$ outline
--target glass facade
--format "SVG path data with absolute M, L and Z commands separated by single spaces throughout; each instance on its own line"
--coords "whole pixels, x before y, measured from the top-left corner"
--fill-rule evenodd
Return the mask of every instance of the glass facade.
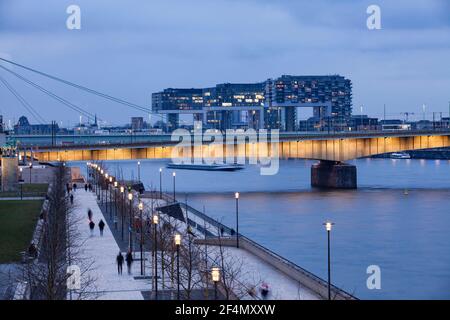
M 233 84 L 231 83 L 219 84 L 214 87 L 199 89 L 174 89 L 170 88 L 152 95 L 152 108 L 154 112 L 168 114 L 169 127 L 176 128 L 178 119 L 180 113 L 194 113 L 194 119 L 203 121 L 205 126 L 222 130 L 236 128 L 277 128 L 289 131 L 298 130 L 298 122 L 296 118 L 296 107 L 313 107 L 314 115 L 320 123 L 328 118 L 333 118 L 335 124 L 348 122 L 351 116 L 352 108 L 352 86 L 351 81 L 339 75 L 325 76 L 294 76 L 284 75 L 278 78 L 256 83 Z

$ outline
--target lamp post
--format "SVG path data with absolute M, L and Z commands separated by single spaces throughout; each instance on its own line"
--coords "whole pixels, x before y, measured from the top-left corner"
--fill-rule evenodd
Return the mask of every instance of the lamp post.
M 107 183 L 107 188 L 106 193 L 107 191 L 107 198 L 106 196 L 107 202 L 107 208 L 108 206 L 108 193 L 109 195 L 109 206 L 110 220 L 112 220 L 112 207 L 111 198 L 112 196 L 110 192 L 110 184 L 111 186 L 113 182 L 113 178 L 111 175 L 109 178 L 109 183 Z
M 122 242 L 124 239 L 124 212 L 125 206 L 124 208 L 125 201 L 125 197 L 124 190 L 125 190 L 124 186 L 121 186 L 120 188 L 121 198 L 122 202 L 121 200 L 121 234 Z
M 180 300 L 180 276 L 179 263 L 180 251 L 181 239 L 181 235 L 179 234 L 175 234 L 174 239 L 175 244 L 177 252 L 177 300 Z
M 100 171 L 99 182 L 99 186 L 100 188 L 99 193 L 101 197 L 101 203 L 103 206 L 103 180 L 102 182 L 104 174 L 104 172 L 102 168 Z
M 327 233 L 328 252 L 328 300 L 331 300 L 331 274 L 330 255 L 330 234 L 332 227 L 335 224 L 333 223 L 328 221 L 324 223 Z
M 23 171 L 22 167 L 20 168 L 19 169 L 20 172 L 19 183 L 21 187 L 21 200 L 23 200 L 23 185 L 24 181 L 22 177 L 22 173 Z
M 214 283 L 215 299 L 216 300 L 218 300 L 217 283 L 219 282 L 220 278 L 220 269 L 217 267 L 213 267 L 211 271 L 211 273 L 212 279 Z
M 236 247 L 239 248 L 239 196 L 240 196 L 239 192 L 237 192 L 235 193 L 236 207 Z
M 105 173 L 105 202 L 106 212 L 108 212 L 108 192 L 107 192 L 109 184 L 109 174 L 107 173 Z
M 130 191 L 128 194 L 129 204 L 129 251 L 132 252 L 132 205 L 133 195 Z
M 141 201 L 138 206 L 140 214 L 140 262 L 141 272 L 141 276 L 144 275 L 143 255 L 143 204 Z
M 142 181 L 140 179 L 140 167 L 141 163 L 139 160 L 137 163 L 138 177 L 138 182 Z
M 114 183 L 114 218 L 115 230 L 117 230 L 117 195 L 118 183 L 116 180 Z
M 29 183 L 31 184 L 32 181 L 32 177 L 31 172 L 33 165 L 31 161 L 29 164 Z
M 173 199 L 175 203 L 176 201 L 176 172 L 174 172 L 172 173 L 173 179 Z
M 159 221 L 159 219 L 158 215 L 154 214 L 152 220 L 154 227 L 154 266 L 155 292 L 155 300 L 158 300 L 158 273 L 157 254 L 157 225 Z
M 162 168 L 159 168 L 159 177 L 160 183 L 159 187 L 160 199 L 162 199 Z

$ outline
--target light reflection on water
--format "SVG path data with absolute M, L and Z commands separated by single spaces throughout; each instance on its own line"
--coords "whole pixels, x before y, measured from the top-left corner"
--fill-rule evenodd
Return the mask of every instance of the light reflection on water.
M 374 159 L 363 159 L 349 162 L 358 166 L 358 191 L 321 191 L 310 188 L 310 167 L 313 162 L 305 160 L 280 161 L 280 172 L 274 176 L 259 176 L 259 168 L 252 166 L 236 172 L 216 172 L 177 170 L 176 190 L 181 193 L 188 193 L 188 202 L 200 210 L 204 204 L 208 213 L 230 226 L 234 226 L 234 191 L 241 192 L 239 231 L 325 279 L 326 273 L 326 234 L 322 224 L 327 218 L 336 223 L 332 233 L 333 282 L 361 298 L 450 299 L 450 243 L 448 234 L 450 230 L 450 161 Z M 150 160 L 141 162 L 141 177 L 147 187 L 159 188 L 159 167 L 165 167 L 165 162 Z M 380 265 L 382 273 L 382 290 L 367 290 L 366 285 L 366 268 L 373 264 Z M 117 172 L 119 167 L 127 177 L 137 177 L 136 161 L 107 162 L 111 173 Z M 171 171 L 164 169 L 163 189 L 171 191 L 172 183 Z

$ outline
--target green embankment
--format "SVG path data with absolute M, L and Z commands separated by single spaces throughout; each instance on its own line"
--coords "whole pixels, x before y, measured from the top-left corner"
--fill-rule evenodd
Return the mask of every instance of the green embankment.
M 30 243 L 43 201 L 39 200 L 26 200 L 22 201 L 14 200 L 0 200 L 0 263 L 8 263 L 20 261 L 21 256 L 19 252 L 26 251 Z

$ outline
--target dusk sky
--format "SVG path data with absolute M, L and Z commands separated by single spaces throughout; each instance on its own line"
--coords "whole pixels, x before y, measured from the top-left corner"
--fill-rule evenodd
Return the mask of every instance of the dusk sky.
M 414 112 L 412 119 L 422 118 L 422 105 L 426 104 L 427 117 L 431 119 L 431 112 L 442 112 L 448 117 L 450 96 L 450 1 L 446 0 L 360 0 L 283 1 L 255 0 L 168 0 L 162 1 L 74 0 L 69 1 L 55 0 L 26 1 L 22 0 L 0 0 L 0 56 L 97 90 L 147 107 L 151 107 L 151 93 L 169 87 L 204 87 L 226 82 L 258 82 L 284 74 L 307 75 L 340 74 L 353 81 L 353 113 L 360 114 L 361 104 L 365 113 L 382 118 L 384 102 L 390 118 L 404 118 L 401 112 Z M 142 113 L 26 72 L 15 67 L 14 71 L 18 72 L 76 104 L 90 110 L 109 123 L 118 124 L 129 122 L 130 115 L 149 117 Z M 77 122 L 79 115 L 0 69 L 0 76 L 6 79 L 49 122 L 53 120 L 63 121 L 64 125 Z M 6 121 L 16 121 L 23 114 L 36 122 L 0 82 L 0 111 Z M 382 30 L 369 30 L 366 25 L 366 8 L 374 3 L 381 7 Z M 66 9 L 71 3 L 81 7 L 81 30 L 68 30 L 66 26 Z M 313 112 L 309 110 L 300 115 L 306 117 Z

